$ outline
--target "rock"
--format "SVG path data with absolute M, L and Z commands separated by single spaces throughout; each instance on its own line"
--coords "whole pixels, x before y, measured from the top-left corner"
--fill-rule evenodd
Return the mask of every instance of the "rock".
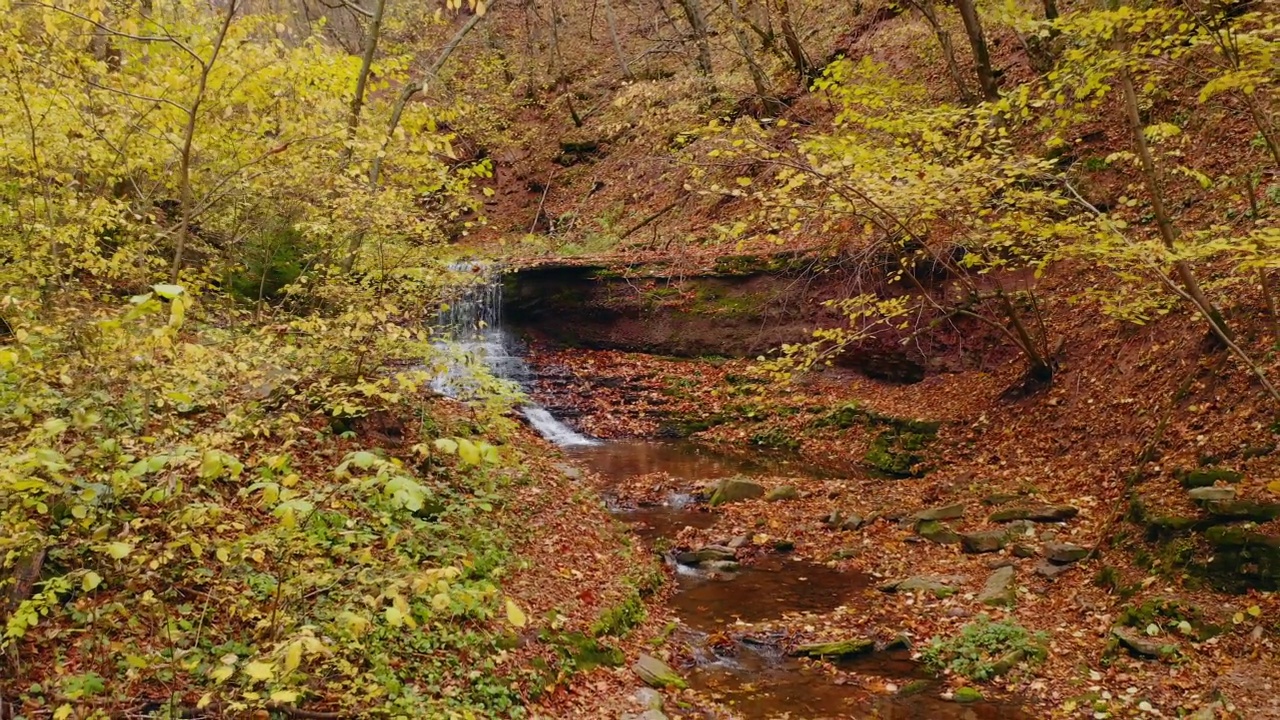
M 659 691 L 646 687 L 637 690 L 633 695 L 633 700 L 642 708 L 646 710 L 661 710 L 665 699 Z
M 794 500 L 799 498 L 799 492 L 793 485 L 782 485 L 769 490 L 764 499 L 771 502 L 787 500 Z
M 839 530 L 851 531 L 859 529 L 870 522 L 870 519 L 865 519 L 856 514 L 850 514 L 841 521 L 838 526 Z
M 1065 572 L 1071 569 L 1074 565 L 1066 564 L 1056 564 L 1046 561 L 1042 561 L 1036 565 L 1034 571 L 1038 574 L 1049 579 L 1053 579 Z
M 1273 520 L 1280 516 L 1280 503 L 1262 503 L 1249 501 L 1237 500 L 1221 502 L 1214 501 L 1205 504 L 1207 511 L 1215 517 L 1234 520 L 1249 520 L 1261 523 Z
M 965 618 L 969 617 L 973 614 L 962 607 L 954 606 L 946 611 L 945 616 L 952 618 Z
M 977 554 L 996 552 L 1003 548 L 1006 543 L 1006 530 L 986 530 L 960 534 L 961 543 L 964 553 Z
M 710 560 L 702 563 L 700 566 L 706 569 L 716 571 L 731 572 L 739 570 L 741 566 L 739 562 L 731 560 Z
M 649 709 L 641 713 L 625 713 L 620 716 L 620 720 L 669 720 L 668 716 L 659 709 Z
M 1187 718 L 1187 720 L 1217 720 L 1219 711 L 1223 709 L 1223 704 L 1219 701 L 1215 701 L 1201 708 Z
M 998 676 L 1006 674 L 1025 659 L 1025 651 L 1018 649 L 1009 651 L 1005 654 L 993 664 L 992 669 L 993 674 Z
M 823 658 L 844 658 L 862 654 L 872 651 L 875 647 L 874 640 L 867 638 L 855 638 L 842 641 L 802 645 L 794 649 L 791 654 L 798 657 Z
M 955 593 L 954 583 L 963 582 L 966 578 L 958 576 L 914 576 L 902 580 L 894 581 L 881 585 L 880 589 L 885 592 L 916 592 L 921 591 L 930 592 L 941 597 L 947 596 Z
M 999 569 L 1005 567 L 1013 566 L 1016 564 L 1013 559 L 1005 557 L 996 557 L 988 560 L 985 564 L 990 569 Z
M 1039 541 L 1047 543 L 1056 541 L 1058 534 L 1056 530 L 1047 530 L 1039 534 Z
M 933 520 L 927 520 L 919 524 L 916 529 L 917 535 L 930 541 L 940 544 L 954 544 L 960 542 L 960 537 L 956 532 L 946 525 L 940 522 Z
M 562 475 L 571 480 L 580 481 L 584 476 L 581 469 L 567 463 L 556 463 L 555 468 L 560 471 Z
M 1044 544 L 1042 551 L 1045 558 L 1056 564 L 1063 565 L 1077 562 L 1088 556 L 1091 551 L 1087 548 L 1069 543 L 1051 543 Z
M 719 482 L 708 503 L 713 506 L 751 499 L 759 498 L 765 495 L 765 488 L 758 483 L 741 478 L 726 478 Z
M 934 521 L 956 519 L 963 517 L 966 507 L 963 503 L 956 504 L 926 509 L 917 513 L 912 516 L 915 521 Z
M 984 497 L 981 501 L 984 506 L 998 506 L 1010 503 L 1021 499 L 1023 496 L 1017 493 L 996 493 Z
M 1260 549 L 1280 549 L 1280 535 L 1268 535 L 1247 527 L 1216 526 L 1208 529 L 1205 533 L 1205 537 L 1209 544 L 1217 548 L 1233 548 L 1256 547 Z
M 838 560 L 850 559 L 861 555 L 861 551 L 857 548 L 849 547 L 843 547 L 845 548 L 840 548 L 833 552 L 831 558 Z
M 978 598 L 981 603 L 991 606 L 1012 606 L 1016 600 L 1016 570 L 1012 567 L 1004 567 L 993 572 L 986 582 L 983 589 Z
M 1079 513 L 1079 509 L 1070 505 L 1045 505 L 1015 507 L 997 511 L 991 514 L 990 518 L 991 522 L 1007 522 L 1019 520 L 1027 520 L 1037 522 L 1062 522 L 1073 518 Z
M 1190 490 L 1188 494 L 1192 500 L 1200 503 L 1215 502 L 1229 502 L 1235 500 L 1236 492 L 1235 488 L 1207 486 L 1209 487 L 1198 487 Z
M 684 565 L 697 565 L 708 562 L 733 560 L 737 557 L 735 550 L 724 546 L 714 545 L 709 545 L 694 551 L 677 552 L 675 558 L 677 562 Z
M 657 658 L 647 654 L 641 654 L 636 662 L 632 665 L 632 669 L 640 679 L 652 687 L 661 688 L 671 687 L 682 689 L 688 687 L 685 682 L 668 664 Z
M 954 701 L 960 703 L 968 703 L 979 702 L 983 700 L 983 696 L 980 691 L 969 687 L 961 687 L 954 692 L 953 697 Z
M 776 552 L 783 553 L 787 553 L 792 552 L 795 548 L 795 543 L 790 540 L 778 540 L 773 543 L 773 548 Z
M 1020 558 L 1029 558 L 1034 557 L 1038 554 L 1036 549 L 1034 546 L 1023 544 L 1017 544 L 1013 546 L 1011 551 L 1014 556 Z
M 735 550 L 745 546 L 750 542 L 749 536 L 745 535 L 739 535 L 729 540 L 725 546 Z
M 1144 636 L 1136 629 L 1124 626 L 1114 626 L 1111 632 L 1114 638 L 1122 645 L 1138 656 L 1160 659 L 1169 657 L 1177 653 L 1179 647 L 1174 643 L 1163 643 L 1158 639 Z
M 1175 475 L 1179 480 L 1183 487 L 1188 489 L 1213 486 L 1219 481 L 1235 484 L 1239 482 L 1244 478 L 1242 473 L 1227 469 L 1207 467 L 1193 470 L 1184 470 L 1175 472 Z
M 933 685 L 933 681 L 926 679 L 918 679 L 910 682 L 899 690 L 898 695 L 905 697 L 919 694 L 928 690 Z

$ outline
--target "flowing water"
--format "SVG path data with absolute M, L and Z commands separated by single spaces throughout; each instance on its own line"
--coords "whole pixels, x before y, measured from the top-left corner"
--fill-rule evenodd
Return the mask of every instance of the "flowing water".
M 991 703 L 961 705 L 941 699 L 935 682 L 909 697 L 884 693 L 887 688 L 926 679 L 907 651 L 876 652 L 841 666 L 861 681 L 841 684 L 819 666 L 785 656 L 776 638 L 743 632 L 744 624 L 779 619 L 788 613 L 821 612 L 875 601 L 868 577 L 776 554 L 736 570 L 708 572 L 676 565 L 676 590 L 669 603 L 681 622 L 680 636 L 693 650 L 696 665 L 685 674 L 692 686 L 720 700 L 743 719 L 882 718 L 892 720 L 1002 720 L 1029 717 L 1014 707 Z M 724 476 L 760 474 L 806 476 L 802 466 L 785 458 L 761 454 L 736 458 L 715 454 L 692 444 L 652 441 L 601 441 L 579 433 L 536 404 L 526 403 L 520 410 L 533 429 L 615 485 L 650 473 L 665 473 L 687 487 Z M 460 263 L 453 269 L 480 277 L 442 313 L 437 327 L 448 340 L 439 346 L 455 360 L 435 381 L 435 390 L 460 398 L 484 392 L 491 375 L 525 388 L 536 378 L 501 328 L 501 284 L 485 265 Z M 650 542 L 670 537 L 686 526 L 712 528 L 717 516 L 693 505 L 691 496 L 676 493 L 657 504 L 630 508 L 605 495 L 617 517 L 632 524 L 638 535 Z

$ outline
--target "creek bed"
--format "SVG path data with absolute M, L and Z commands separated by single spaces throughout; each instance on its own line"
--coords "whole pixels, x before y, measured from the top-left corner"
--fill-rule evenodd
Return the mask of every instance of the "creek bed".
M 831 673 L 825 666 L 788 657 L 774 639 L 741 634 L 752 623 L 780 619 L 789 612 L 827 613 L 839 607 L 868 602 L 869 576 L 772 553 L 736 570 L 709 571 L 676 565 L 676 589 L 669 603 L 681 623 L 678 637 L 691 648 L 695 666 L 685 674 L 691 685 L 747 719 L 877 718 L 907 720 L 1010 720 L 1029 717 L 1013 706 L 988 702 L 960 704 L 940 698 L 939 688 L 905 650 L 875 652 L 840 664 L 841 675 Z M 807 475 L 805 465 L 789 458 L 764 453 L 736 456 L 720 455 L 688 442 L 618 441 L 567 449 L 569 454 L 617 486 L 642 475 L 665 473 L 688 487 L 731 475 Z M 670 538 L 686 526 L 704 529 L 714 526 L 717 515 L 694 506 L 691 496 L 671 493 L 663 502 L 633 508 L 619 504 L 606 488 L 605 494 L 615 515 L 632 524 L 638 535 L 651 544 Z M 908 695 L 869 691 L 867 685 L 914 686 L 921 691 Z M 870 680 L 866 683 L 844 683 L 842 675 L 851 673 Z

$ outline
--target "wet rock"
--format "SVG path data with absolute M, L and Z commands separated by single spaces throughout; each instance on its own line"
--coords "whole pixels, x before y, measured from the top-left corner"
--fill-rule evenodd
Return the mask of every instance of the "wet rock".
M 793 485 L 782 485 L 769 490 L 765 496 L 765 500 L 772 502 L 787 500 L 794 500 L 799 498 L 799 492 Z
M 919 694 L 928 690 L 933 685 L 933 681 L 925 679 L 919 679 L 912 681 L 900 689 L 897 695 L 905 697 Z
M 950 505 L 926 509 L 917 513 L 912 516 L 915 521 L 934 521 L 956 519 L 963 517 L 966 507 L 964 503 L 959 503 Z
M 701 567 L 709 570 L 727 572 L 731 572 L 739 570 L 741 566 L 739 562 L 731 560 L 712 560 L 701 563 Z
M 922 522 L 917 526 L 916 531 L 917 535 L 932 542 L 940 544 L 954 544 L 959 543 L 961 539 L 959 535 L 948 526 L 935 520 L 927 520 Z
M 1079 513 L 1079 509 L 1070 505 L 1044 505 L 1015 507 L 997 511 L 991 514 L 990 518 L 991 522 L 1009 522 L 1019 520 L 1027 520 L 1037 522 L 1061 522 L 1072 519 Z
M 1014 556 L 1020 558 L 1030 558 L 1034 557 L 1038 554 L 1036 549 L 1034 546 L 1025 544 L 1017 544 L 1012 547 L 1011 551 Z
M 1204 503 L 1211 502 L 1229 502 L 1235 500 L 1236 496 L 1236 489 L 1228 487 L 1215 487 L 1211 486 L 1191 489 L 1188 494 L 1193 501 Z
M 683 679 L 668 664 L 657 658 L 647 654 L 641 654 L 636 662 L 632 665 L 632 669 L 641 680 L 652 687 L 660 688 L 671 687 L 682 689 L 688 686 Z
M 773 543 L 773 548 L 776 552 L 783 553 L 788 553 L 794 551 L 795 547 L 795 542 L 788 540 L 780 540 Z
M 741 478 L 727 478 L 719 481 L 708 503 L 713 506 L 759 498 L 765 495 L 765 488 L 758 483 Z
M 1158 639 L 1144 636 L 1136 629 L 1124 626 L 1116 626 L 1112 628 L 1111 633 L 1121 646 L 1125 647 L 1137 656 L 1160 659 L 1171 657 L 1177 653 L 1178 647 L 1176 643 L 1166 643 Z
M 1077 562 L 1088 556 L 1090 549 L 1070 543 L 1050 543 L 1043 545 L 1043 554 L 1046 559 L 1055 564 L 1063 565 Z
M 1280 517 L 1280 503 L 1263 503 L 1248 501 L 1238 500 L 1234 501 L 1215 501 L 1206 503 L 1206 509 L 1212 515 L 1218 518 L 1234 520 L 1249 520 L 1260 523 L 1269 521 Z
M 853 638 L 846 640 L 833 642 L 809 644 L 800 646 L 794 649 L 791 654 L 798 657 L 823 658 L 846 658 L 870 652 L 876 648 L 874 640 L 866 638 Z
M 972 554 L 978 554 L 996 552 L 1005 547 L 1007 531 L 1003 530 L 986 530 L 960 534 L 961 544 L 964 552 Z
M 1038 574 L 1049 579 L 1053 579 L 1071 569 L 1074 565 L 1066 564 L 1056 564 L 1046 561 L 1042 561 L 1036 565 L 1034 571 Z
M 675 559 L 678 563 L 691 566 L 714 561 L 730 561 L 736 558 L 736 551 L 725 546 L 713 545 L 708 545 L 697 550 L 680 552 L 676 553 Z
M 986 582 L 983 589 L 978 598 L 981 603 L 990 606 L 1012 606 L 1016 600 L 1016 570 L 1012 567 L 1004 567 L 993 572 Z
M 1244 478 L 1243 474 L 1229 469 L 1208 467 L 1192 470 L 1182 470 L 1174 473 L 1179 480 L 1183 487 L 1188 489 L 1214 486 L 1219 481 L 1230 483 L 1238 483 Z
M 577 481 L 581 480 L 584 476 L 581 469 L 567 463 L 558 463 L 554 466 L 562 475 L 571 480 Z

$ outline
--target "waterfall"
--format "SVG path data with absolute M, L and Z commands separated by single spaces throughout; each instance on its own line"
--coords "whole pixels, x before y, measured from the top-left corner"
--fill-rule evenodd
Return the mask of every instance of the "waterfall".
M 474 398 L 485 392 L 490 376 L 513 384 L 518 389 L 527 393 L 534 376 L 527 364 L 511 351 L 512 344 L 501 324 L 502 289 L 501 277 L 490 264 L 476 262 L 460 262 L 449 265 L 451 271 L 472 275 L 476 279 L 441 311 L 436 321 L 435 332 L 443 338 L 435 345 L 449 361 L 432 382 L 433 390 L 454 398 Z M 553 416 L 548 410 L 531 402 L 525 402 L 519 410 L 528 423 L 548 441 L 564 447 L 597 445 L 599 441 L 579 433 Z

